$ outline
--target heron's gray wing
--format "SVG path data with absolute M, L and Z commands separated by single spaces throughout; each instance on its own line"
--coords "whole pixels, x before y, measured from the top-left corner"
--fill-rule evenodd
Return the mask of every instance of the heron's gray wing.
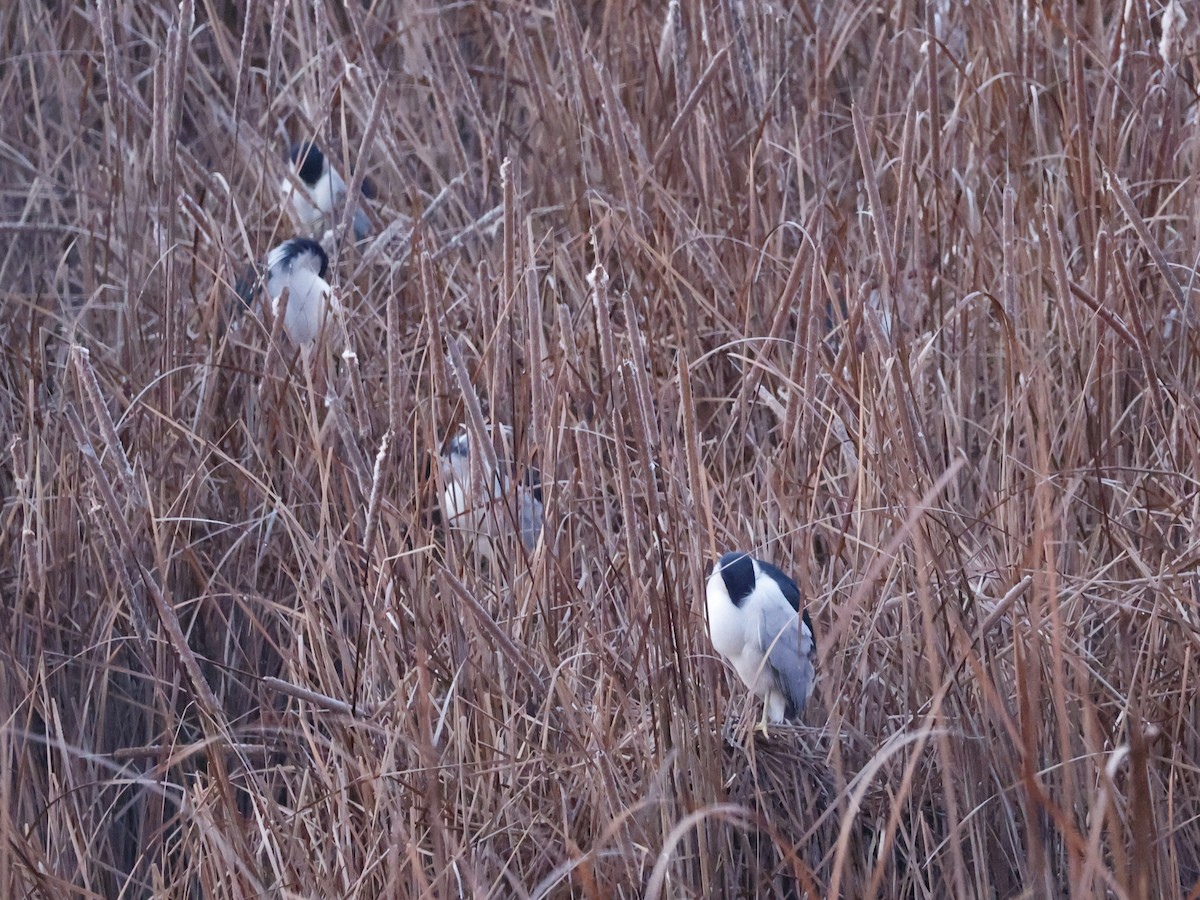
M 811 692 L 815 675 L 814 662 L 815 648 L 811 631 L 801 623 L 801 616 L 794 610 L 782 603 L 764 604 L 759 624 L 759 637 L 763 648 L 767 655 L 767 663 L 787 701 L 786 718 L 794 718 L 801 713 Z
M 353 228 L 356 240 L 361 241 L 370 235 L 371 229 L 369 220 L 361 208 L 356 207 L 353 216 Z

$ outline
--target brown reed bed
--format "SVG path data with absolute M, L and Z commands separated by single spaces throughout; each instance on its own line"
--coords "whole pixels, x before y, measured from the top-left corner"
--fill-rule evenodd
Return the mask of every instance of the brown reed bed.
M 816 897 L 1200 897 L 1199 452 L 1195 86 L 1200 7 L 1151 3 L 574 2 L 429 4 L 16 2 L 0 19 L 0 282 L 4 296 L 0 377 L 0 894 L 47 897 Z M 328 248 L 344 314 L 309 373 L 267 315 L 239 311 L 235 280 L 294 228 L 278 198 L 288 140 L 315 136 L 354 184 L 372 181 L 372 239 Z M 803 726 L 747 741 L 757 707 L 707 644 L 701 578 L 705 559 L 732 547 L 753 549 L 797 577 L 818 632 L 820 681 Z M 532 554 L 510 535 L 488 565 L 440 521 L 435 456 L 462 422 L 512 424 L 511 464 L 543 471 L 546 528 Z

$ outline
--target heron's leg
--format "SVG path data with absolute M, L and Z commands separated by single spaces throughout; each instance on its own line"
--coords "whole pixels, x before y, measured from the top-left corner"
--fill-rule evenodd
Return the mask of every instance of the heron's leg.
M 769 738 L 768 729 L 768 719 L 769 697 L 764 699 L 763 704 L 763 712 L 762 717 L 754 731 L 761 731 L 765 740 Z

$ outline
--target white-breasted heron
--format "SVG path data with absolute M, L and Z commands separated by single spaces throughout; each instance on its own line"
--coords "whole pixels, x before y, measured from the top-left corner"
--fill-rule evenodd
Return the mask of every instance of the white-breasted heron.
M 480 556 L 496 564 L 495 545 L 502 536 L 516 533 L 528 553 L 536 547 L 542 528 L 543 510 L 540 472 L 530 466 L 521 478 L 514 486 L 510 472 L 512 468 L 502 456 L 497 462 L 498 470 L 490 472 L 486 454 L 475 460 L 472 435 L 464 426 L 449 442 L 439 461 L 443 482 L 442 506 L 447 524 L 464 535 Z M 499 426 L 504 448 L 511 447 L 512 431 L 509 426 Z
M 300 190 L 289 176 L 284 178 L 281 188 L 285 201 L 290 203 L 302 226 L 313 233 L 324 225 L 331 228 L 338 224 L 347 191 L 346 183 L 314 141 L 302 141 L 290 147 L 289 158 L 305 190 Z M 353 213 L 353 228 L 356 240 L 363 240 L 370 232 L 370 223 L 362 208 L 356 204 Z
M 796 583 L 779 569 L 744 552 L 731 552 L 723 555 L 707 575 L 706 594 L 709 633 L 714 647 L 722 657 L 730 662 L 750 691 L 764 700 L 763 717 L 759 726 L 765 735 L 768 722 L 775 724 L 799 718 L 814 688 L 816 651 L 813 629 Z

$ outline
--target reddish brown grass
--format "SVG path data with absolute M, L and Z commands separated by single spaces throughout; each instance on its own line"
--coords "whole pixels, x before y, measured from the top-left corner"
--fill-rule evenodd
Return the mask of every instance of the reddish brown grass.
M 18 2 L 0 15 L 0 281 L 5 295 L 0 383 L 0 894 L 51 897 L 1200 896 L 1200 491 L 1200 362 L 1193 272 L 1200 250 L 1193 53 L 1200 49 L 1200 8 L 1163 36 L 1161 2 L 587 2 L 422 4 Z M 287 140 L 310 135 L 378 186 L 372 241 L 330 254 L 345 313 L 308 379 L 276 326 L 236 310 L 234 279 L 293 229 L 277 197 Z M 701 586 L 704 559 L 729 548 L 750 548 L 796 575 L 817 626 L 820 680 L 804 726 L 746 741 L 757 707 L 708 646 Z M 535 553 L 508 539 L 502 568 L 484 565 L 440 525 L 430 458 L 460 421 L 511 423 L 517 462 L 545 472 L 546 531 Z

